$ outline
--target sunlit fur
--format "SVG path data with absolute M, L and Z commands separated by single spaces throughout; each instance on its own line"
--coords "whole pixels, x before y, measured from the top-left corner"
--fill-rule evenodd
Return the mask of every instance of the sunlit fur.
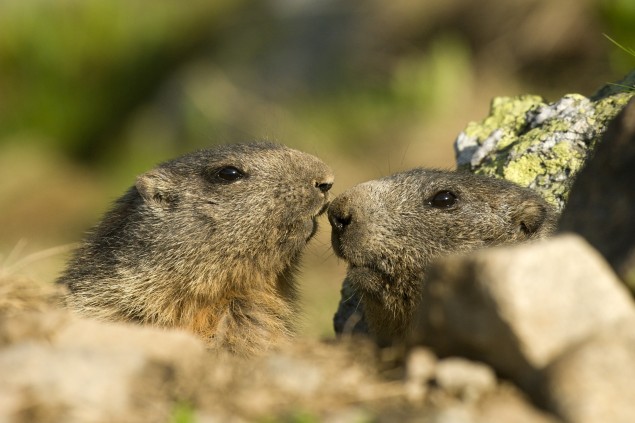
M 425 272 L 431 260 L 445 255 L 470 251 L 484 247 L 517 242 L 546 236 L 554 229 L 555 212 L 537 193 L 506 181 L 466 173 L 421 169 L 414 169 L 353 187 L 335 199 L 328 210 L 332 224 L 339 219 L 351 219 L 340 231 L 334 225 L 332 241 L 335 252 L 349 263 L 347 278 L 361 300 L 369 329 L 381 344 L 404 336 L 411 322 L 413 313 L 419 303 Z M 455 205 L 446 209 L 433 207 L 431 200 L 440 191 L 450 191 L 457 196 Z
M 288 339 L 294 328 L 297 296 L 294 275 L 303 249 L 315 230 L 315 219 L 327 204 L 327 192 L 316 185 L 333 182 L 331 170 L 318 159 L 308 154 L 270 143 L 254 143 L 228 146 L 195 152 L 165 163 L 138 177 L 135 185 L 124 194 L 85 239 L 59 281 L 70 288 L 68 304 L 83 315 L 111 321 L 130 321 L 158 326 L 184 328 L 201 336 L 213 347 L 245 355 L 261 352 Z M 245 176 L 232 183 L 215 177 L 217 170 L 230 165 L 243 171 Z

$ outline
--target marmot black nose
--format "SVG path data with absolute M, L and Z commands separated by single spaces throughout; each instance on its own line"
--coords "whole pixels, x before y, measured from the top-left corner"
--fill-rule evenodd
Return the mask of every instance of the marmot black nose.
M 315 182 L 316 189 L 317 188 L 323 193 L 324 193 L 328 192 L 331 188 L 333 184 L 333 182 L 322 182 L 319 181 Z
M 333 230 L 339 232 L 343 232 L 348 225 L 352 222 L 352 214 L 347 207 L 343 207 L 341 203 L 339 203 L 331 206 L 328 211 L 328 218 Z

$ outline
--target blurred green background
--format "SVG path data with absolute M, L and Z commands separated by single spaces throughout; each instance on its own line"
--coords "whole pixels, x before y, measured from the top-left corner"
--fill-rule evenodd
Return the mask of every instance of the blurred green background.
M 77 241 L 137 175 L 162 160 L 199 147 L 266 138 L 318 155 L 336 170 L 335 194 L 358 182 L 417 166 L 453 168 L 453 140 L 468 122 L 485 117 L 492 97 L 534 93 L 553 100 L 568 92 L 589 94 L 606 82 L 617 80 L 634 67 L 634 59 L 603 37 L 603 33 L 631 48 L 635 45 L 635 2 L 631 0 L 479 0 L 351 0 L 344 2 L 324 0 L 188 0 L 0 0 L 0 271 L 22 272 L 48 284 L 63 267 L 65 245 Z M 320 234 L 307 251 L 301 278 L 306 312 L 302 332 L 304 336 L 329 336 L 345 266 L 330 253 L 328 223 L 323 219 Z

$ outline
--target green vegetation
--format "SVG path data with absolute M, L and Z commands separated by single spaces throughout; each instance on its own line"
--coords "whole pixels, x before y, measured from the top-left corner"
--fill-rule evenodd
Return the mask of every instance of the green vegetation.
M 631 61 L 630 65 L 635 67 L 635 49 L 623 45 L 606 34 L 603 34 L 606 38 L 623 52 L 630 56 L 631 56 Z M 614 84 L 619 89 L 624 89 L 628 91 L 635 91 L 635 78 L 631 78 L 631 80 L 624 82 L 620 84 Z
M 190 404 L 178 402 L 175 406 L 169 419 L 169 423 L 196 423 L 195 410 Z
M 0 27 L 4 28 L 0 42 L 0 89 L 3 99 L 0 138 L 18 134 L 21 138 L 31 136 L 80 158 L 93 158 L 121 145 L 115 137 L 110 137 L 129 117 L 136 107 L 146 101 L 160 83 L 182 62 L 210 39 L 209 28 L 222 17 L 227 17 L 229 1 L 208 2 L 196 0 L 183 7 L 177 3 L 165 0 L 153 2 L 151 8 L 146 1 L 136 0 L 129 1 L 71 0 L 56 2 L 44 0 L 8 1 L 0 3 Z
M 346 8 L 317 10 L 315 5 L 302 10 L 279 10 L 264 1 L 259 7 L 243 1 L 191 1 L 185 6 L 165 0 L 149 3 L 142 1 L 65 0 L 61 2 L 11 0 L 0 3 L 0 64 L 0 143 L 34 143 L 55 149 L 81 162 L 120 167 L 122 159 L 142 164 L 208 143 L 265 136 L 304 139 L 303 144 L 319 143 L 354 154 L 381 146 L 388 138 L 403 137 L 414 124 L 427 124 L 454 111 L 480 84 L 481 69 L 496 69 L 493 76 L 507 73 L 482 55 L 489 55 L 487 47 L 461 28 L 467 18 L 458 18 L 435 36 L 427 33 L 425 10 L 420 11 L 421 29 L 411 28 L 397 39 L 369 26 L 373 15 L 383 15 L 380 5 L 366 15 Z M 634 8 L 630 0 L 597 0 L 598 21 L 602 22 L 612 40 L 633 39 Z M 383 23 L 386 31 L 397 31 L 405 20 L 412 26 L 416 21 L 406 9 Z M 610 52 L 616 77 L 633 65 Z
M 602 19 L 606 26 L 606 37 L 618 48 L 610 51 L 610 57 L 611 65 L 614 69 L 619 70 L 624 74 L 633 68 L 634 64 L 633 59 L 634 58 L 632 44 L 635 39 L 635 2 L 628 0 L 600 0 L 598 3 L 598 10 Z

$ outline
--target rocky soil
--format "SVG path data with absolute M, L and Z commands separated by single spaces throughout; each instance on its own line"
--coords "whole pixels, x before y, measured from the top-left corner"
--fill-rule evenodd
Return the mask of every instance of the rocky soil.
M 338 342 L 298 341 L 294 346 L 253 360 L 241 360 L 208 352 L 201 341 L 187 333 L 117 324 L 108 324 L 75 317 L 54 305 L 55 297 L 48 297 L 49 305 L 35 304 L 18 312 L 3 310 L 0 328 L 0 368 L 3 374 L 0 389 L 0 422 L 168 422 L 237 422 L 260 421 L 310 422 L 423 421 L 435 422 L 480 421 L 505 422 L 512 416 L 519 422 L 556 422 L 555 418 L 537 409 L 513 383 L 498 378 L 490 366 L 460 357 L 440 359 L 428 348 L 418 347 L 407 353 L 401 350 L 377 351 L 365 340 L 345 340 Z M 26 281 L 4 277 L 0 283 L 20 290 Z

